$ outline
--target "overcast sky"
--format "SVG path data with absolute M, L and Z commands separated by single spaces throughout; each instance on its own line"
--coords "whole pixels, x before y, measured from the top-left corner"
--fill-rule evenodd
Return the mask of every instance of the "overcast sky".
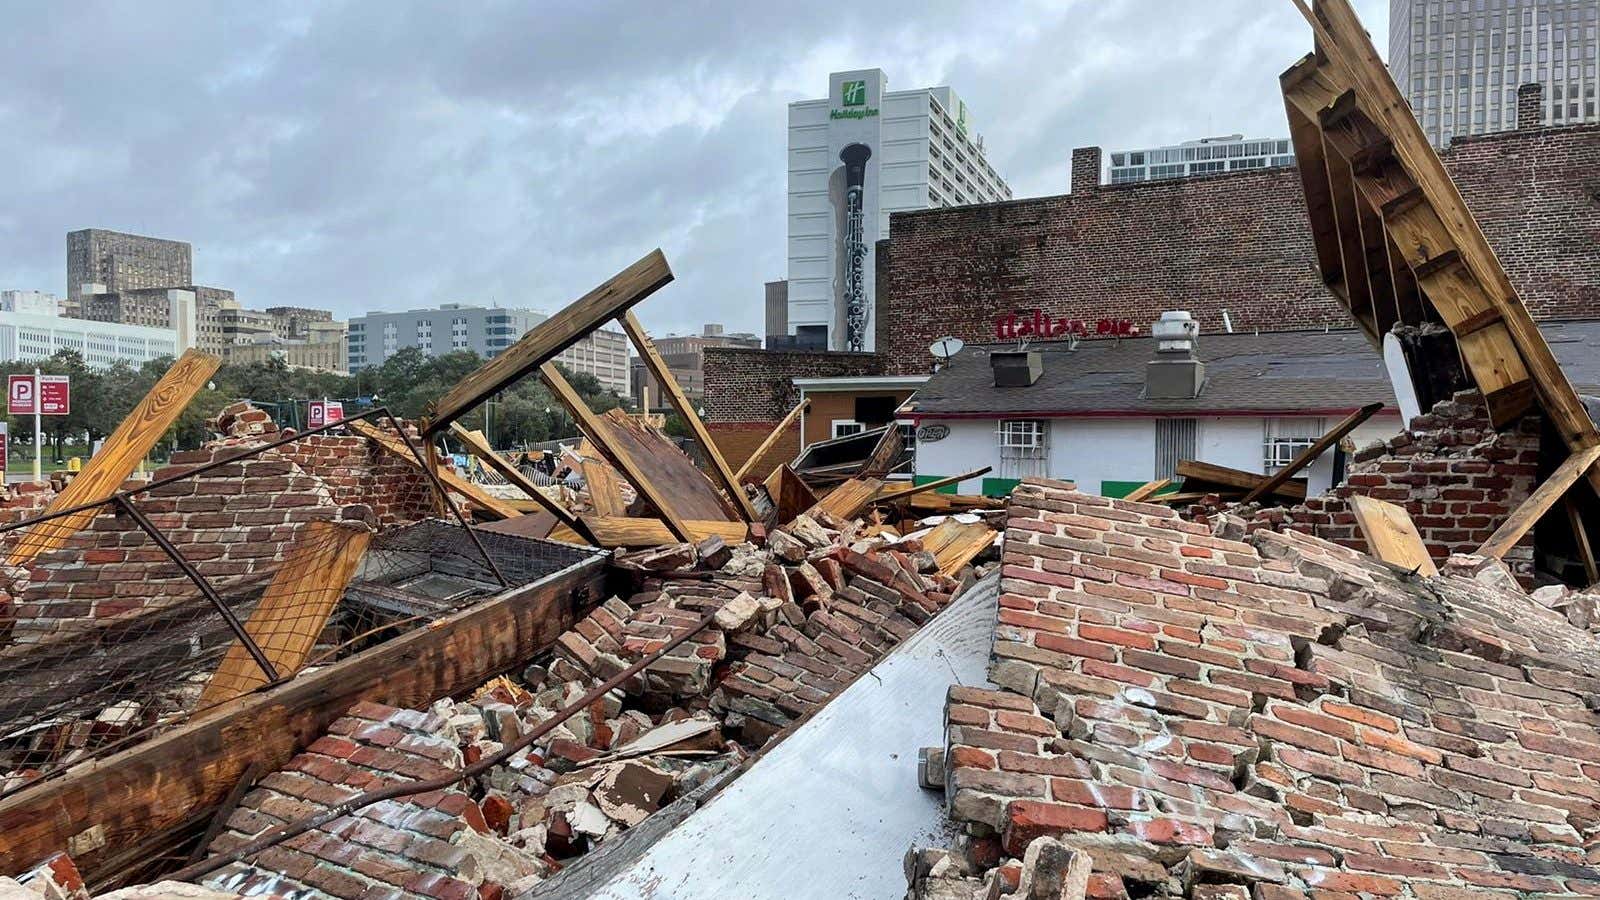
M 825 95 L 830 71 L 880 66 L 892 90 L 949 84 L 964 98 L 996 168 L 1020 198 L 1066 192 L 1071 149 L 1096 143 L 1110 151 L 1226 133 L 1287 136 L 1276 76 L 1310 48 L 1310 31 L 1288 0 L 1087 0 L 1034 3 L 863 2 L 851 4 L 472 3 L 311 3 L 43 2 L 6 4 L 0 58 L 0 287 L 65 292 L 65 232 L 95 226 L 190 241 L 197 282 L 233 289 L 247 306 L 302 305 L 332 308 L 339 317 L 458 301 L 554 310 L 654 247 L 662 247 L 678 278 L 638 309 L 647 326 L 661 335 L 720 320 L 732 330 L 762 331 L 762 282 L 785 276 L 786 103 Z M 1388 0 L 1355 0 L 1385 56 Z

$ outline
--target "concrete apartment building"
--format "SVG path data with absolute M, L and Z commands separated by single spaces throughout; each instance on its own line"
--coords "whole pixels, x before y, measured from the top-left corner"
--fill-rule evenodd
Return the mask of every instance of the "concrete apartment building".
M 1109 163 L 1102 183 L 1116 184 L 1213 174 L 1224 172 L 1295 165 L 1295 158 L 1288 138 L 1274 139 L 1246 138 L 1239 133 L 1225 136 L 1204 138 L 1173 145 L 1137 150 L 1113 151 L 1108 155 Z
M 653 343 L 679 386 L 690 399 L 698 402 L 704 395 L 704 350 L 709 347 L 739 347 L 757 349 L 763 345 L 760 336 L 747 333 L 725 333 L 721 324 L 706 324 L 699 335 L 670 335 L 653 339 Z M 631 386 L 633 403 L 643 406 L 643 389 L 648 386 L 651 409 L 666 406 L 660 385 L 650 374 L 640 359 L 634 357 L 631 367 Z
M 1445 147 L 1454 137 L 1487 133 L 1517 128 L 1517 86 L 1532 83 L 1543 87 L 1539 122 L 1545 125 L 1568 125 L 1600 122 L 1597 100 L 1597 67 L 1600 63 L 1600 0 L 1390 0 L 1389 68 L 1432 144 Z
M 378 366 L 401 349 L 414 347 L 431 356 L 468 349 L 487 359 L 497 356 L 549 316 L 532 310 L 474 306 L 450 302 L 435 309 L 418 309 L 401 312 L 376 312 L 353 318 L 348 323 L 348 359 L 351 372 Z M 598 329 L 556 358 L 575 372 L 593 374 L 606 389 L 626 397 L 629 390 L 628 341 L 620 331 Z
M 890 92 L 882 69 L 831 73 L 828 96 L 788 105 L 788 309 L 786 332 L 798 348 L 868 351 L 874 349 L 875 242 L 889 236 L 889 215 L 896 212 L 1010 200 L 1011 190 L 990 165 L 965 103 L 948 86 Z

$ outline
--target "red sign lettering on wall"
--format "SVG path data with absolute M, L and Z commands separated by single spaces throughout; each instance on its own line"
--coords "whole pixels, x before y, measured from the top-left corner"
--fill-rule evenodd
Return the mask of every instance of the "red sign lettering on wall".
M 1022 338 L 1053 338 L 1070 336 L 1085 337 L 1114 337 L 1133 336 L 1137 331 L 1131 319 L 1103 318 L 1091 324 L 1088 320 L 1062 317 L 1053 319 L 1045 315 L 1042 310 L 1036 309 L 1029 313 L 1010 313 L 996 319 L 996 337 L 1002 340 L 1012 340 Z

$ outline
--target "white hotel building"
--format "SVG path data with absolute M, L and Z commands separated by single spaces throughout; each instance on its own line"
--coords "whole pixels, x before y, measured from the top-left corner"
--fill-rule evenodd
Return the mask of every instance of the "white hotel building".
M 46 359 L 63 348 L 77 351 L 90 368 L 105 368 L 118 360 L 124 360 L 135 366 L 160 357 L 175 357 L 192 346 L 192 325 L 185 333 L 172 329 L 104 322 L 65 317 L 57 314 L 58 302 L 53 296 L 34 291 L 0 291 L 0 360 L 30 362 Z M 189 295 L 192 323 L 192 292 L 179 291 Z
M 831 73 L 828 97 L 789 104 L 788 129 L 788 333 L 800 347 L 863 351 L 874 349 L 875 243 L 889 236 L 889 215 L 894 212 L 1009 200 L 1012 191 L 986 160 L 982 138 L 974 132 L 968 109 L 949 86 L 890 92 L 882 69 Z

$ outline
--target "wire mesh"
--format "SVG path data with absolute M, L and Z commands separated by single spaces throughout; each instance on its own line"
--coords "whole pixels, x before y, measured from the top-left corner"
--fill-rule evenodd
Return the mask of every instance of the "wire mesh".
M 483 551 L 463 527 L 435 515 L 441 501 L 417 466 L 374 449 L 359 437 L 323 433 L 263 451 L 235 446 L 216 449 L 216 459 L 247 452 L 218 466 L 161 484 L 102 504 L 64 530 L 52 519 L 48 541 L 37 524 L 0 533 L 0 547 L 15 564 L 0 571 L 0 795 L 33 778 L 122 747 L 269 683 L 257 651 L 282 680 L 355 653 L 504 590 L 495 566 L 512 586 L 531 582 L 589 557 L 582 549 L 511 536 L 482 534 Z M 241 622 L 255 648 L 241 640 L 228 618 Z

